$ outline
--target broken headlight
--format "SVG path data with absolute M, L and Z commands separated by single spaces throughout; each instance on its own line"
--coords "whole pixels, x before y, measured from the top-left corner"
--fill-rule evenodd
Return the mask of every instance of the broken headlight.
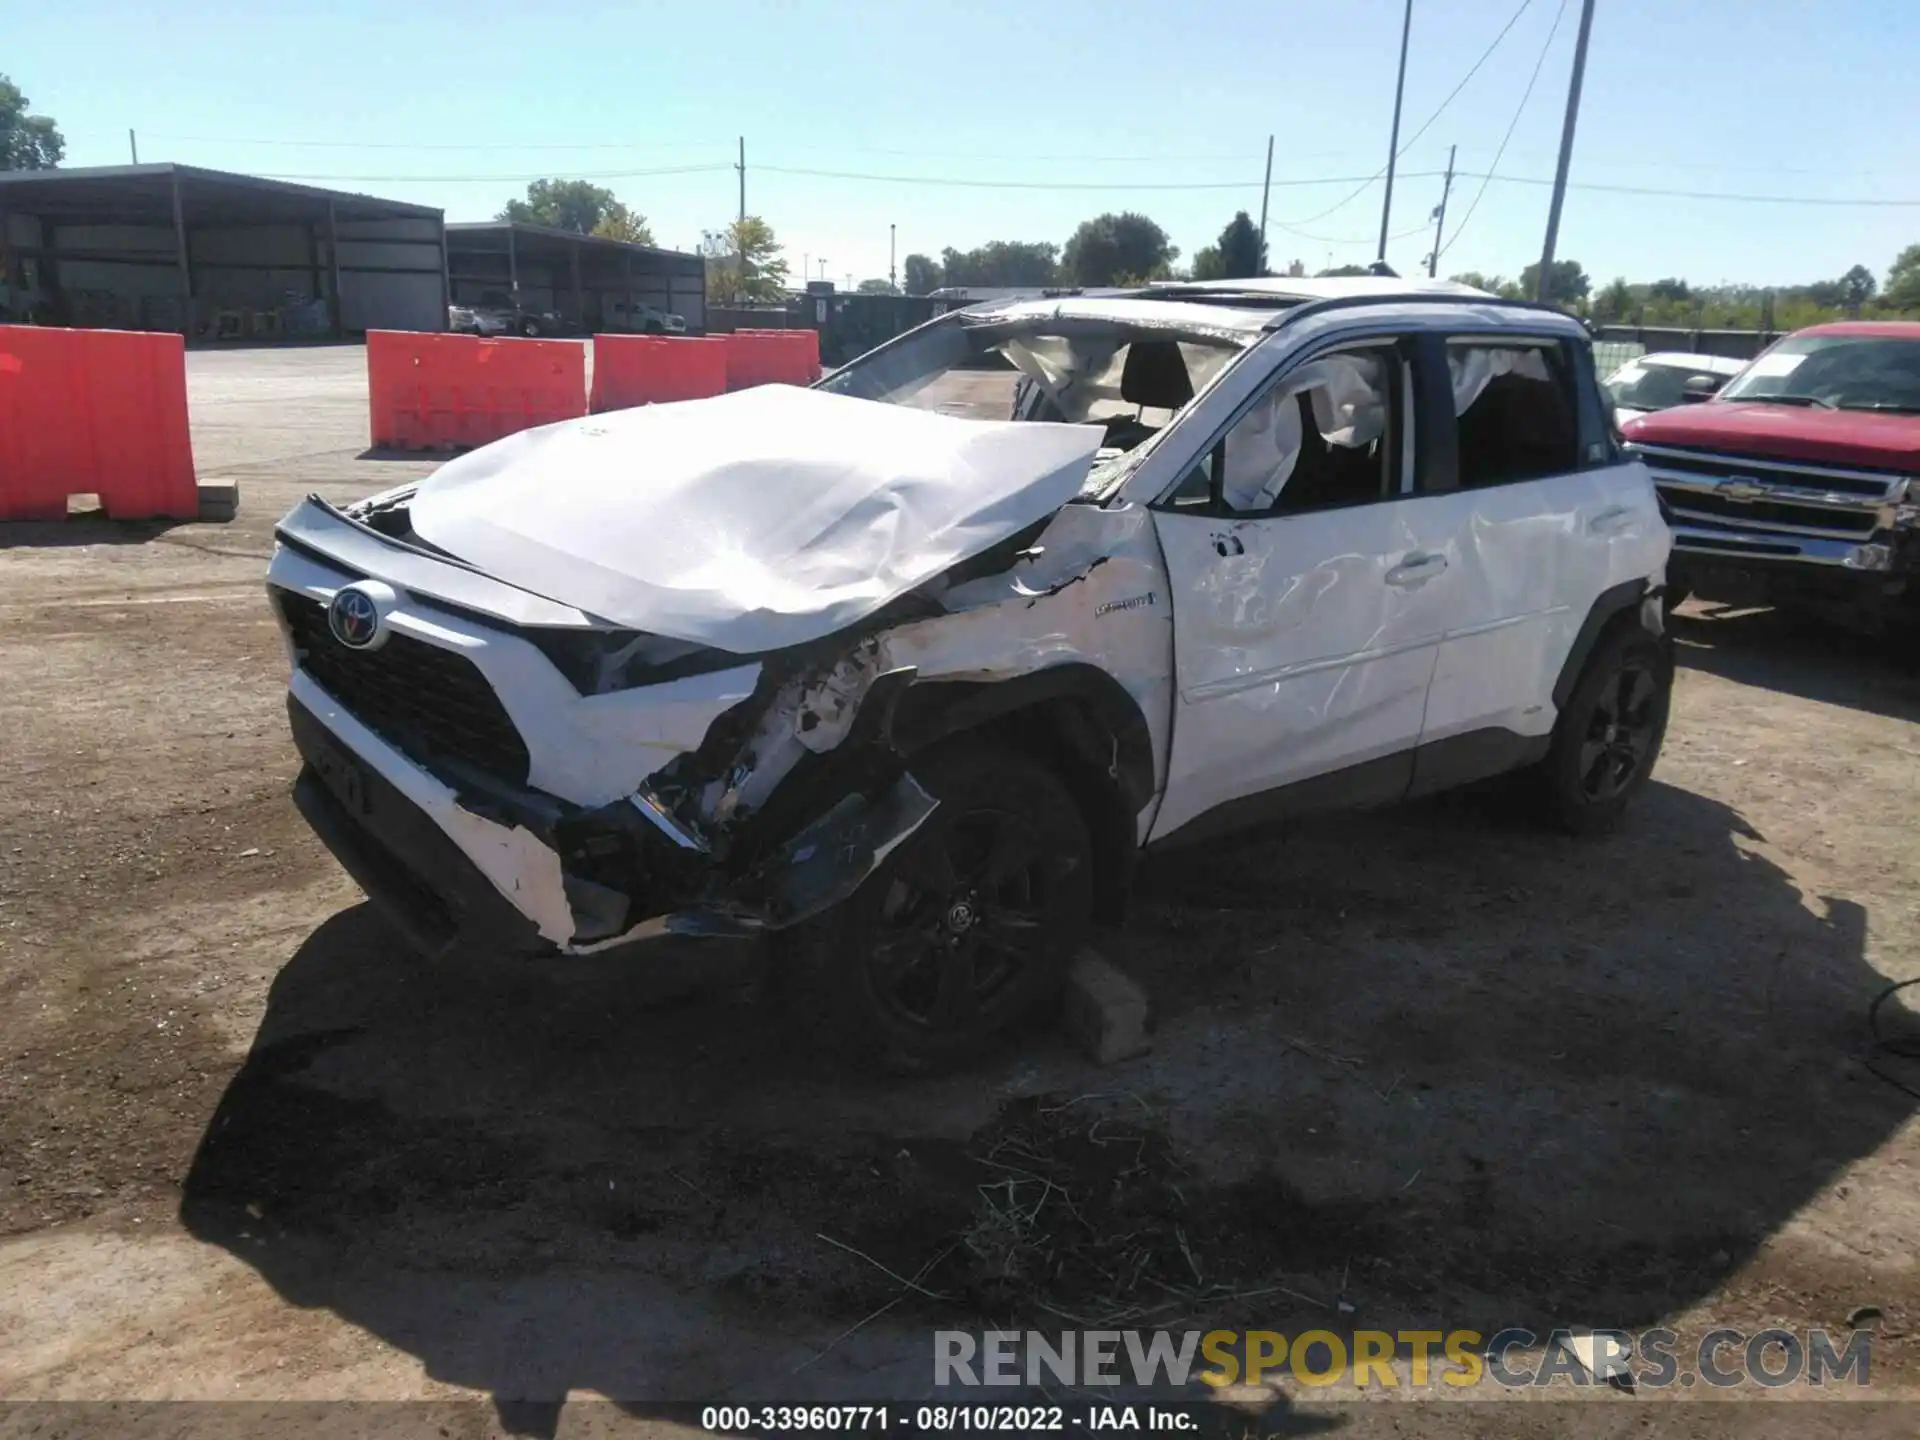
M 582 696 L 590 696 L 658 684 L 688 676 L 731 668 L 744 663 L 742 657 L 701 644 L 633 631 L 576 631 L 527 628 L 518 632 L 538 647 Z

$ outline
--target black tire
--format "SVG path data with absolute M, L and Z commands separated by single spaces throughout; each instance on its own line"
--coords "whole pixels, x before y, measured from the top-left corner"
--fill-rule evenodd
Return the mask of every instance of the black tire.
M 1050 769 L 1018 751 L 961 741 L 913 762 L 913 776 L 942 803 L 931 818 L 845 903 L 791 938 L 782 957 L 811 1041 L 869 1068 L 912 1073 L 952 1066 L 986 1051 L 1057 1004 L 1067 968 L 1090 923 L 1093 856 L 1087 827 L 1073 796 Z
M 1673 670 L 1670 654 L 1658 639 L 1636 625 L 1619 627 L 1604 638 L 1591 656 L 1555 726 L 1550 751 L 1537 773 L 1548 815 L 1567 832 L 1585 835 L 1600 834 L 1615 826 L 1633 798 L 1646 783 L 1657 760 L 1669 716 Z

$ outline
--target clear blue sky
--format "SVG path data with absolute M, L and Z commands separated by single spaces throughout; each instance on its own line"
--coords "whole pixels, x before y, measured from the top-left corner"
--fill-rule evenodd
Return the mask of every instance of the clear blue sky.
M 1324 215 L 1385 162 L 1401 0 L 1173 5 L 1127 0 L 986 0 L 883 7 L 851 3 L 612 4 L 341 0 L 312 5 L 64 0 L 12 8 L 0 66 L 66 133 L 70 166 L 125 162 L 128 126 L 140 132 L 140 156 L 324 183 L 443 207 L 451 220 L 487 218 L 537 174 L 591 175 L 648 217 L 661 243 L 688 248 L 736 210 L 735 136 L 746 137 L 748 208 L 772 222 L 797 275 L 804 253 L 836 280 L 885 274 L 891 222 L 901 255 L 1004 238 L 1063 241 L 1080 219 L 1107 209 L 1145 210 L 1191 255 L 1240 207 L 1258 215 L 1266 135 L 1277 135 L 1268 238 L 1275 265 L 1370 260 L 1380 214 L 1381 184 Z M 1599 0 L 1573 168 L 1574 184 L 1791 197 L 1759 204 L 1576 188 L 1569 193 L 1559 248 L 1594 276 L 1783 283 L 1835 276 L 1859 261 L 1881 275 L 1899 249 L 1920 239 L 1920 5 L 1904 0 Z M 1580 1 L 1549 0 L 1532 0 L 1484 66 L 1401 160 L 1388 258 L 1405 274 L 1421 263 L 1449 143 L 1463 172 L 1486 172 L 1542 54 L 1545 61 L 1497 173 L 1540 180 L 1552 175 Z M 1402 142 L 1427 119 L 1519 7 L 1519 0 L 1416 0 Z M 1494 181 L 1468 220 L 1480 180 L 1456 181 L 1442 270 L 1514 274 L 1539 253 L 1548 199 L 1545 185 Z M 1908 201 L 1905 205 L 1810 205 L 1812 199 Z

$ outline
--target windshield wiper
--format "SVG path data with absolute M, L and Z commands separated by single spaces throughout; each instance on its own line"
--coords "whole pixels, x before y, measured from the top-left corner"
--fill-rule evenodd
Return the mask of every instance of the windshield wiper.
M 1778 393 L 1734 396 L 1737 400 L 1753 403 L 1767 403 L 1805 406 L 1830 410 L 1837 408 L 1833 403 L 1815 396 Z
M 1920 414 L 1920 403 L 1888 402 L 1869 402 L 1865 403 L 1843 404 L 1837 407 L 1844 410 L 1859 411 L 1873 411 L 1893 413 Z

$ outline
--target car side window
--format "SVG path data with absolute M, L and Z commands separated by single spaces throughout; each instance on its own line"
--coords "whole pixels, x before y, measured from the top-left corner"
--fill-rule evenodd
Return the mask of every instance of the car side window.
M 1170 508 L 1236 516 L 1281 516 L 1375 502 L 1398 493 L 1398 458 L 1403 420 L 1400 362 L 1392 346 L 1381 345 L 1326 354 L 1289 370 L 1255 401 L 1168 498 Z
M 1556 343 L 1513 343 L 1453 341 L 1447 345 L 1447 358 L 1457 426 L 1460 487 L 1475 488 L 1522 482 L 1580 469 L 1577 410 L 1573 396 L 1573 367 L 1563 345 Z

